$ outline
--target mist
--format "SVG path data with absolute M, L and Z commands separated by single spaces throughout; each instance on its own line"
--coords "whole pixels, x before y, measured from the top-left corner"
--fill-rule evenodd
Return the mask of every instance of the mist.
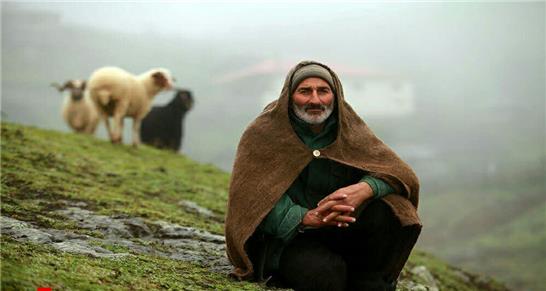
M 337 72 L 345 89 L 346 98 L 378 136 L 414 168 L 421 182 L 420 215 L 425 225 L 418 246 L 459 266 L 495 276 L 516 289 L 538 289 L 544 276 L 546 232 L 546 187 L 545 4 L 541 2 L 513 3 L 343 3 L 250 3 L 176 2 L 152 3 L 2 2 L 2 120 L 70 132 L 60 115 L 62 96 L 49 84 L 78 78 L 85 79 L 97 68 L 108 65 L 118 66 L 136 74 L 154 67 L 166 67 L 172 71 L 178 86 L 192 90 L 196 103 L 186 118 L 182 153 L 197 161 L 213 164 L 230 172 L 237 144 L 244 129 L 261 111 L 267 102 L 278 97 L 288 69 L 301 60 L 315 60 L 325 63 Z M 164 104 L 172 98 L 172 91 L 157 96 L 153 104 Z M 106 131 L 100 123 L 97 137 L 106 140 Z M 127 124 L 124 141 L 131 141 Z

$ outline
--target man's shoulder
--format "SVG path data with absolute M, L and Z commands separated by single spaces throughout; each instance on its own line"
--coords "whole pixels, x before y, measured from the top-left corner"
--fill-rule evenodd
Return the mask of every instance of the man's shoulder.
M 243 133 L 242 138 L 249 135 L 260 134 L 268 130 L 269 127 L 273 122 L 272 116 L 270 114 L 275 105 L 277 101 L 273 101 L 267 105 L 259 115 L 252 121 L 248 124 Z
M 275 100 L 265 106 L 260 115 L 273 109 L 277 103 L 278 101 L 279 100 Z
M 253 138 L 257 136 L 262 136 L 267 133 L 268 123 L 267 119 L 265 118 L 261 115 L 257 116 L 254 120 L 250 122 L 244 130 L 240 139 L 240 142 L 243 142 L 249 139 Z

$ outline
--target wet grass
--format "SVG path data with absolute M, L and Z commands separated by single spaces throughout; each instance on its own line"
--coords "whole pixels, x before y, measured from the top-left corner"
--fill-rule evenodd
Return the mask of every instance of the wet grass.
M 426 266 L 437 282 L 440 290 L 504 290 L 508 290 L 505 286 L 490 278 L 480 275 L 472 274 L 455 267 L 448 265 L 444 262 L 428 254 L 421 251 L 415 250 L 410 257 L 410 259 L 403 274 L 411 276 L 407 271 L 417 266 Z M 412 280 L 418 282 L 422 282 L 422 279 L 417 276 L 412 276 Z
M 34 290 L 38 287 L 50 287 L 54 290 L 153 290 L 161 289 L 180 290 L 261 290 L 259 285 L 236 281 L 220 274 L 212 273 L 204 268 L 188 263 L 151 256 L 141 255 L 130 255 L 122 258 L 112 259 L 93 258 L 82 255 L 74 255 L 58 251 L 50 247 L 33 244 L 16 242 L 8 238 L 1 237 L 2 249 L 1 255 L 2 265 L 2 290 Z
M 164 220 L 186 226 L 193 226 L 219 234 L 223 234 L 223 224 L 219 221 L 211 221 L 185 211 L 177 203 L 182 200 L 191 200 L 212 211 L 220 217 L 225 216 L 225 205 L 229 175 L 210 165 L 201 165 L 182 156 L 144 146 L 138 149 L 123 145 L 113 145 L 93 137 L 42 130 L 2 123 L 1 153 L 2 163 L 2 213 L 17 219 L 34 222 L 43 227 L 52 227 L 60 229 L 74 229 L 65 222 L 58 222 L 59 218 L 51 211 L 62 207 L 66 204 L 58 201 L 85 202 L 88 209 L 104 215 L 123 215 L 138 216 L 152 220 Z

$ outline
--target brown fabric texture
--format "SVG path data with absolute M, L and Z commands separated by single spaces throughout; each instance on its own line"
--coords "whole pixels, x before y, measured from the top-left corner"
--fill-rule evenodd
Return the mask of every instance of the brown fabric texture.
M 331 69 L 324 65 L 313 61 L 304 61 L 295 66 L 288 74 L 279 98 L 267 106 L 261 114 L 247 127 L 240 140 L 232 173 L 230 184 L 225 230 L 228 256 L 234 267 L 233 274 L 241 279 L 250 279 L 253 274 L 253 268 L 244 245 L 260 223 L 301 172 L 314 157 L 311 150 L 301 141 L 292 128 L 288 113 L 291 79 L 295 71 L 304 66 L 311 64 L 321 65 L 331 73 L 335 87 L 338 115 L 338 129 L 336 141 L 321 150 L 319 158 L 325 158 L 366 171 L 394 186 L 402 195 L 392 194 L 382 198 L 391 207 L 403 226 L 421 225 L 416 211 L 418 204 L 419 182 L 411 168 L 394 153 L 391 149 L 375 136 L 363 121 L 344 100 L 343 90 L 338 77 Z

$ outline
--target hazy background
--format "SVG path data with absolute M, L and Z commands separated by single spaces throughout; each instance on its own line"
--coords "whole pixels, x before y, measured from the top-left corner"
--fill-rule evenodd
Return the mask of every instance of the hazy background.
M 492 275 L 518 290 L 542 290 L 546 274 L 546 231 L 545 2 L 509 3 L 392 3 L 388 4 L 280 3 L 140 3 L 2 2 L 2 120 L 69 132 L 60 115 L 61 95 L 48 84 L 75 78 L 86 78 L 98 67 L 113 64 L 136 74 L 158 66 L 170 68 L 180 86 L 191 89 L 197 102 L 187 117 L 182 151 L 195 160 L 216 165 L 230 172 L 237 142 L 246 125 L 260 112 L 266 99 L 276 98 L 289 67 L 304 59 L 322 61 L 338 71 L 348 99 L 379 136 L 413 166 L 422 182 L 420 211 L 425 227 L 418 246 L 464 268 Z M 164 93 L 156 98 L 155 104 L 167 103 L 173 93 Z M 102 123 L 98 132 L 99 138 L 106 139 Z M 127 130 L 124 141 L 131 140 Z

